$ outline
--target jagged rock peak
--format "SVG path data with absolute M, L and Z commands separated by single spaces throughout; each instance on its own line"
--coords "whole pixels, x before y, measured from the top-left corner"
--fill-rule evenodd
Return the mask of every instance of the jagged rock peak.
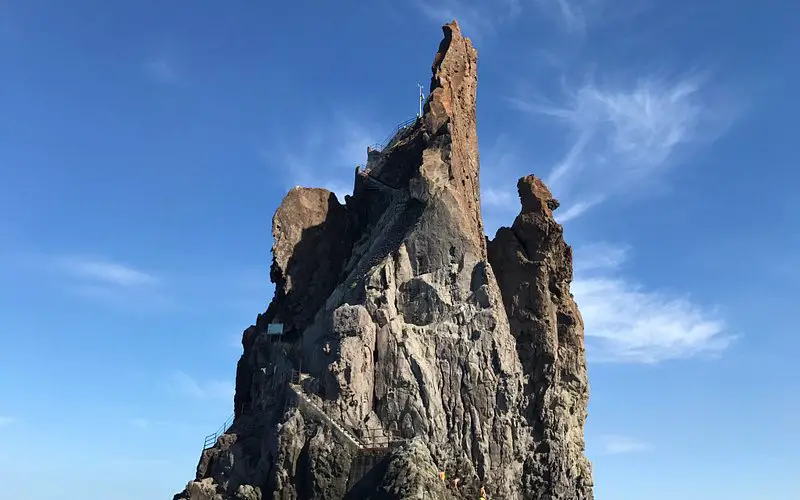
M 455 20 L 442 27 L 444 35 L 434 59 L 428 100 L 425 107 L 423 121 L 426 129 L 435 135 L 444 125 L 448 128 L 446 132 L 451 142 L 449 150 L 450 182 L 458 194 L 457 199 L 459 208 L 463 210 L 473 236 L 482 248 L 484 231 L 480 205 L 478 140 L 476 126 L 477 58 L 477 52 L 469 39 L 462 36 L 458 24 Z
M 589 392 L 582 316 L 569 290 L 572 277 L 572 251 L 563 238 L 563 228 L 554 220 L 552 212 L 560 205 L 540 178 L 530 175 L 519 179 L 518 188 L 522 209 L 511 227 L 500 228 L 488 247 L 489 259 L 501 291 L 511 333 L 516 339 L 517 352 L 527 379 L 525 391 L 527 403 L 524 414 L 531 425 L 535 451 L 528 456 L 523 480 L 530 499 L 593 499 L 591 465 L 584 455 L 584 429 Z
M 551 213 L 559 205 L 542 181 L 530 175 L 517 183 L 523 209 L 510 228 L 502 228 L 488 244 L 483 229 L 479 197 L 479 166 L 475 114 L 478 54 L 453 21 L 443 27 L 444 36 L 432 66 L 431 90 L 421 118 L 399 131 L 383 148 L 369 149 L 367 167 L 356 169 L 353 191 L 341 205 L 327 189 L 295 188 L 288 193 L 273 217 L 273 259 L 271 275 L 276 291 L 269 306 L 243 334 L 244 350 L 236 370 L 235 418 L 231 427 L 202 453 L 195 479 L 175 499 L 226 500 L 386 499 L 391 500 L 477 498 L 482 490 L 493 500 L 592 500 L 591 469 L 583 454 L 583 432 L 588 394 L 581 316 L 569 292 L 572 253 Z
M 522 208 L 522 213 L 533 212 L 540 213 L 548 217 L 553 217 L 552 211 L 559 207 L 559 202 L 552 195 L 552 194 L 542 180 L 534 175 L 529 175 L 519 179 L 517 186 Z

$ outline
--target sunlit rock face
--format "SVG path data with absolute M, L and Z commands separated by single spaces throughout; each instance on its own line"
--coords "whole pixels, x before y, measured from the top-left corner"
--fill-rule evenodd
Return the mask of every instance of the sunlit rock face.
M 485 238 L 479 196 L 479 166 L 475 114 L 478 54 L 455 22 L 443 26 L 444 37 L 433 61 L 430 91 L 421 117 L 400 132 L 381 150 L 369 150 L 367 167 L 356 171 L 353 193 L 341 205 L 333 194 L 323 189 L 295 188 L 288 193 L 273 218 L 273 260 L 271 276 L 277 290 L 269 307 L 243 334 L 244 352 L 237 366 L 234 424 L 201 457 L 196 477 L 176 499 L 226 500 L 478 498 L 482 490 L 491 499 L 593 499 L 590 465 L 584 456 L 583 430 L 588 396 L 582 321 L 569 290 L 572 272 L 571 253 L 551 212 L 559 206 L 541 180 L 529 175 L 518 182 L 522 210 L 510 228 L 501 228 L 493 240 Z M 269 324 L 283 324 L 281 335 L 266 335 Z

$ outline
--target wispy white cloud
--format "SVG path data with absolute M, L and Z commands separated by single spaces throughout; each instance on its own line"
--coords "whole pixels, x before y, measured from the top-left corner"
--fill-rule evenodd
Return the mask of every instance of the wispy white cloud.
M 4 416 L 0 416 L 0 427 L 3 427 L 8 426 L 17 422 L 19 420 L 17 419 L 12 417 Z
M 220 265 L 213 269 L 205 269 L 201 271 L 192 269 L 180 274 L 173 274 L 171 279 L 180 283 L 182 289 L 171 292 L 181 297 L 181 301 L 191 307 L 195 307 L 199 303 L 213 304 L 217 307 L 234 310 L 240 313 L 250 314 L 254 311 L 265 310 L 273 293 L 273 286 L 270 282 L 269 275 L 269 262 L 259 265 L 253 265 L 247 266 L 240 264 L 235 267 L 225 268 Z M 235 325 L 238 330 L 242 325 Z
M 591 200 L 585 200 L 576 202 L 562 210 L 555 213 L 554 217 L 559 224 L 564 224 L 580 216 L 594 206 L 602 202 L 603 197 L 599 196 Z
M 154 420 L 146 418 L 137 417 L 135 418 L 131 418 L 126 421 L 131 426 L 142 430 L 146 430 L 161 426 L 169 424 L 167 422 L 159 420 Z
M 196 399 L 217 399 L 232 400 L 234 393 L 234 387 L 232 382 L 227 381 L 213 380 L 204 382 L 200 382 L 185 372 L 179 370 L 172 373 L 169 380 L 169 387 L 173 390 Z
M 93 463 L 93 467 L 105 469 L 112 469 L 116 471 L 128 469 L 128 470 L 159 469 L 170 466 L 174 464 L 174 460 L 163 459 L 143 458 L 111 457 L 110 460 L 105 460 Z
M 629 257 L 632 250 L 630 246 L 622 244 L 611 244 L 607 242 L 596 242 L 576 248 L 573 263 L 575 274 L 584 274 L 595 270 L 612 271 L 618 269 Z
M 526 164 L 520 158 L 516 143 L 506 134 L 501 134 L 493 140 L 484 140 L 480 146 L 480 191 L 482 210 L 486 232 L 491 235 L 501 226 L 509 224 L 520 211 L 520 203 L 516 186 L 517 177 L 529 173 L 521 170 L 521 166 Z
M 719 352 L 728 347 L 733 339 L 725 333 L 725 324 L 715 311 L 702 308 L 683 297 L 675 297 L 656 291 L 647 291 L 637 285 L 622 279 L 606 278 L 576 279 L 572 288 L 584 317 L 591 360 L 599 362 L 618 362 L 655 363 L 666 360 Z
M 102 258 L 79 256 L 64 256 L 56 258 L 56 263 L 61 269 L 77 278 L 97 283 L 122 287 L 136 287 L 158 284 L 158 278 L 151 274 L 135 268 L 129 265 Z
M 546 183 L 552 186 L 556 184 L 564 175 L 581 167 L 581 157 L 592 134 L 590 130 L 582 130 L 577 139 L 562 160 L 553 167 L 546 181 Z
M 494 207 L 499 207 L 504 209 L 517 210 L 519 209 L 519 199 L 514 191 L 490 187 L 482 190 L 481 199 L 483 204 Z
M 80 297 L 103 303 L 108 306 L 130 310 L 145 310 L 162 309 L 173 304 L 173 299 L 169 297 L 160 277 L 130 265 L 114 261 L 103 257 L 67 255 L 52 257 L 50 262 L 52 267 L 60 276 L 60 284 L 67 292 Z
M 699 74 L 673 76 L 651 76 L 639 79 L 632 85 L 599 84 L 591 82 L 574 89 L 566 89 L 564 98 L 555 103 L 537 99 L 517 98 L 509 101 L 515 108 L 565 127 L 572 141 L 560 162 L 553 166 L 546 180 L 549 186 L 565 204 L 570 216 L 560 215 L 562 222 L 577 216 L 611 196 L 642 189 L 662 180 L 667 169 L 677 164 L 677 159 L 689 146 L 714 139 L 731 123 L 735 106 L 723 102 L 724 90 L 711 86 L 709 78 Z M 577 208 L 571 208 L 569 201 L 578 199 Z
M 380 131 L 390 129 L 375 124 L 370 121 L 339 113 L 325 116 L 320 116 L 301 127 L 308 132 L 300 138 L 293 137 L 260 150 L 259 155 L 266 164 L 277 172 L 283 173 L 284 186 L 287 190 L 297 185 L 308 187 L 323 187 L 335 193 L 341 202 L 345 194 L 351 194 L 353 186 L 353 178 L 356 166 L 365 164 L 367 157 L 367 147 L 383 139 Z
M 269 264 L 245 266 L 241 263 L 228 266 L 219 262 L 212 266 L 194 266 L 186 267 L 181 263 L 172 263 L 168 269 L 151 270 L 105 257 L 91 256 L 59 256 L 45 255 L 26 260 L 32 272 L 45 271 L 56 286 L 72 295 L 119 310 L 152 313 L 190 311 L 202 304 L 218 313 L 234 311 L 250 313 L 265 308 L 271 298 L 273 285 L 269 281 Z
M 565 30 L 569 32 L 583 32 L 586 28 L 586 10 L 599 3 L 597 0 L 534 0 L 534 2 L 544 13 L 553 17 L 559 20 Z
M 517 147 L 505 135 L 501 135 L 491 146 L 482 148 L 480 152 L 481 174 L 481 200 L 486 232 L 491 235 L 502 225 L 507 225 L 520 210 L 520 203 L 514 179 L 519 176 L 528 175 L 530 171 L 521 170 L 521 166 L 530 163 L 521 159 L 517 151 Z M 590 208 L 604 200 L 600 195 L 575 202 L 565 208 L 561 208 L 554 213 L 556 220 L 562 224 L 579 216 Z
M 584 319 L 589 361 L 597 362 L 656 363 L 668 360 L 718 354 L 729 346 L 735 338 L 727 329 L 725 322 L 717 310 L 691 302 L 690 298 L 656 290 L 650 290 L 621 276 L 617 271 L 629 253 L 629 248 L 602 243 L 575 249 L 576 276 L 571 288 Z
M 594 26 L 613 20 L 628 20 L 646 10 L 650 4 L 652 0 L 627 0 L 623 1 L 613 0 L 533 0 L 532 3 L 546 16 L 555 20 L 559 27 L 567 34 L 571 36 L 582 36 Z
M 239 333 L 231 333 L 228 339 L 227 346 L 233 349 L 237 352 L 241 352 L 243 350 L 242 339 L 243 335 Z M 231 331 L 236 332 L 237 330 L 236 328 L 232 328 Z
M 165 54 L 159 54 L 146 60 L 143 65 L 144 72 L 148 78 L 157 83 L 167 85 L 174 85 L 181 82 L 182 76 L 177 64 L 173 58 Z
M 150 427 L 152 423 L 148 420 L 143 418 L 133 418 L 128 421 L 131 426 L 141 429 L 146 429 Z
M 432 21 L 441 24 L 457 20 L 462 32 L 466 36 L 476 40 L 494 34 L 498 26 L 516 17 L 522 10 L 520 0 L 493 0 L 489 1 L 473 0 L 413 0 L 416 7 L 427 17 Z
M 604 435 L 599 438 L 603 454 L 612 455 L 638 453 L 650 451 L 655 447 L 650 443 L 630 436 L 618 435 Z

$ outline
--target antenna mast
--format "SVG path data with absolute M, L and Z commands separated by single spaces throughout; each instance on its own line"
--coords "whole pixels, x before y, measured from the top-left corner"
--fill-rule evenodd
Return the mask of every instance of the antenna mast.
M 423 89 L 422 85 L 418 83 L 419 93 L 419 107 L 418 118 L 422 117 L 423 110 L 423 106 L 424 98 Z

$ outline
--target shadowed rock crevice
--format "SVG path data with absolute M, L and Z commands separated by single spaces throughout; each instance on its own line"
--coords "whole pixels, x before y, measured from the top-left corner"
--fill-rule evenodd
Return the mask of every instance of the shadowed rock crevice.
M 287 500 L 356 498 L 401 500 L 477 498 L 482 487 L 491 499 L 592 499 L 591 469 L 583 454 L 583 432 L 588 394 L 581 317 L 570 295 L 571 252 L 551 214 L 558 205 L 542 182 L 532 176 L 519 180 L 522 211 L 510 228 L 502 228 L 491 242 L 485 238 L 479 196 L 479 169 L 475 113 L 478 54 L 454 22 L 443 27 L 444 36 L 432 65 L 431 90 L 421 117 L 395 135 L 381 151 L 369 149 L 367 166 L 356 168 L 353 193 L 340 205 L 333 194 L 323 189 L 295 188 L 288 193 L 273 217 L 273 261 L 270 275 L 277 291 L 268 308 L 243 334 L 243 353 L 237 365 L 234 424 L 199 460 L 196 479 L 174 498 L 186 500 Z M 266 336 L 269 323 L 283 323 L 283 336 Z M 458 481 L 458 488 L 439 479 L 439 471 Z

